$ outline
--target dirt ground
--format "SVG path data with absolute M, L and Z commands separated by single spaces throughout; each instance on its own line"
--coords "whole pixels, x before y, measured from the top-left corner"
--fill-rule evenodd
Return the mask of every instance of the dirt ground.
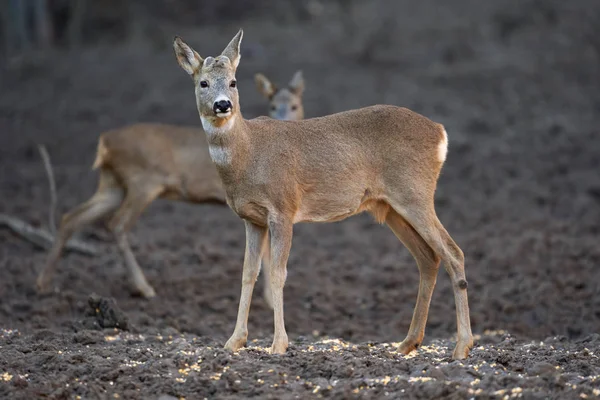
M 391 232 L 365 215 L 332 224 L 296 225 L 285 293 L 286 325 L 292 343 L 286 356 L 271 356 L 264 351 L 272 338 L 272 314 L 261 297 L 262 281 L 257 284 L 249 322 L 249 348 L 232 355 L 221 348 L 235 326 L 244 246 L 243 224 L 228 208 L 215 205 L 192 205 L 160 201 L 151 206 L 133 231 L 134 252 L 159 297 L 148 301 L 129 294 L 117 249 L 101 226 L 88 229 L 84 236 L 104 250 L 97 258 L 66 254 L 56 277 L 54 294 L 40 296 L 33 288 L 46 254 L 3 228 L 0 232 L 0 397 L 69 399 L 276 398 L 518 398 L 600 398 L 600 166 L 600 4 L 596 1 L 464 0 L 449 2 L 370 1 L 346 8 L 343 2 L 307 2 L 312 17 L 283 23 L 265 13 L 229 23 L 176 26 L 166 22 L 146 37 L 97 43 L 76 51 L 63 50 L 4 63 L 0 72 L 0 210 L 39 225 L 47 225 L 49 185 L 35 145 L 45 143 L 53 160 L 62 212 L 85 200 L 95 190 L 96 176 L 91 169 L 98 135 L 104 130 L 140 121 L 199 125 L 190 79 L 177 65 L 169 42 L 178 33 L 204 56 L 218 53 L 242 25 L 245 31 L 238 82 L 244 116 L 264 115 L 266 103 L 255 90 L 252 76 L 261 71 L 282 84 L 301 68 L 307 81 L 305 107 L 308 118 L 381 102 L 405 106 L 444 124 L 450 137 L 449 155 L 439 182 L 436 203 L 438 216 L 465 253 L 472 324 L 477 342 L 469 360 L 450 361 L 456 327 L 453 295 L 447 275 L 442 268 L 432 302 L 424 347 L 407 357 L 397 353 L 393 344 L 402 340 L 408 329 L 417 293 L 418 274 L 415 262 Z

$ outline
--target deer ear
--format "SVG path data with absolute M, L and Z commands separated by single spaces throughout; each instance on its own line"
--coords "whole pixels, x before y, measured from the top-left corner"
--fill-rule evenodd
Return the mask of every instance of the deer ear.
M 228 57 L 234 69 L 237 69 L 240 59 L 240 46 L 243 36 L 243 30 L 241 29 L 234 37 L 222 52 L 222 55 Z
M 275 88 L 273 84 L 263 74 L 257 73 L 255 76 L 255 82 L 258 90 L 261 94 L 267 98 L 271 98 L 275 92 Z
M 289 87 L 296 95 L 301 96 L 303 93 L 305 88 L 305 84 L 302 71 L 298 70 L 294 75 L 288 85 Z
M 175 36 L 173 45 L 178 63 L 188 74 L 193 76 L 199 69 L 201 64 L 203 63 L 203 59 L 200 57 L 198 53 L 185 43 L 182 40 L 179 36 Z

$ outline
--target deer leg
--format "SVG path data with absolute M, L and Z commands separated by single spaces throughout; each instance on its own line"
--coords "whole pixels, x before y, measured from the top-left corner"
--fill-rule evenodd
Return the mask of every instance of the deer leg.
M 143 272 L 137 262 L 129 243 L 127 234 L 130 229 L 146 207 L 155 199 L 159 196 L 164 187 L 157 185 L 148 190 L 134 191 L 130 188 L 134 186 L 128 186 L 129 190 L 123 203 L 109 223 L 110 228 L 114 234 L 120 251 L 122 255 L 133 291 L 140 294 L 146 298 L 150 298 L 156 295 L 155 291 L 147 281 Z
M 398 238 L 407 248 L 415 259 L 417 263 L 420 275 L 420 280 L 417 299 L 413 315 L 408 334 L 404 340 L 400 345 L 399 351 L 406 355 L 419 347 L 423 340 L 431 299 L 435 285 L 439 268 L 440 258 L 406 220 L 396 212 L 394 210 L 390 210 L 386 218 L 386 223 Z
M 266 240 L 262 256 L 262 268 L 264 284 L 263 295 L 264 299 L 269 307 L 273 310 L 273 305 L 271 285 L 270 272 L 271 259 L 270 254 L 270 247 L 269 240 Z
M 270 221 L 269 226 L 270 236 L 270 249 L 271 253 L 270 276 L 274 316 L 274 337 L 271 352 L 274 354 L 283 354 L 287 350 L 288 344 L 288 337 L 285 329 L 283 303 L 283 290 L 287 273 L 287 263 L 291 247 L 293 232 L 293 224 L 289 221 L 280 220 L 276 221 Z
M 116 209 L 123 199 L 123 193 L 122 189 L 114 187 L 103 191 L 102 187 L 95 195 L 86 202 L 80 205 L 68 213 L 63 217 L 54 241 L 53 246 L 49 253 L 45 266 L 39 274 L 36 283 L 39 292 L 46 292 L 49 287 L 57 268 L 58 262 L 65 245 L 74 232 L 82 228 L 83 226 L 96 221 L 100 219 Z
M 225 348 L 233 351 L 237 351 L 246 344 L 248 332 L 247 324 L 253 289 L 259 273 L 261 254 L 267 234 L 267 229 L 253 224 L 249 221 L 245 221 L 246 233 L 246 247 L 243 268 L 242 286 L 237 318 L 236 325 L 233 333 L 229 340 L 225 343 Z
M 457 343 L 453 353 L 453 359 L 463 359 L 467 357 L 470 349 L 473 345 L 473 338 L 471 330 L 469 312 L 467 292 L 467 284 L 464 267 L 464 254 L 452 239 L 438 219 L 432 204 L 425 207 L 414 207 L 420 203 L 413 202 L 410 207 L 394 207 L 413 227 L 419 234 L 439 256 L 442 260 L 451 280 L 455 299 L 457 318 Z
M 453 359 L 462 359 L 467 357 L 470 349 L 473 347 L 473 337 L 471 329 L 467 291 L 467 285 L 466 276 L 464 268 L 464 254 L 448 233 L 439 220 L 437 220 L 438 229 L 443 243 L 445 243 L 454 262 L 444 263 L 445 268 L 450 276 L 452 283 L 457 313 L 458 339 L 453 355 Z

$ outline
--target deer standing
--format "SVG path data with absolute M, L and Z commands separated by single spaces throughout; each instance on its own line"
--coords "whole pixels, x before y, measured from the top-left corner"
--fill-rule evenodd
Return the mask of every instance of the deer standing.
M 203 58 L 177 36 L 174 41 L 174 49 L 179 65 L 193 78 L 197 106 L 203 128 L 207 137 L 211 156 L 223 183 L 228 205 L 245 221 L 246 243 L 240 300 L 235 330 L 224 347 L 235 352 L 247 343 L 247 323 L 252 293 L 260 268 L 261 255 L 270 251 L 271 261 L 269 266 L 274 314 L 274 336 L 271 353 L 284 353 L 289 345 L 284 323 L 283 290 L 294 225 L 299 222 L 329 222 L 341 220 L 364 211 L 371 212 L 379 223 L 385 222 L 416 259 L 420 274 L 418 297 L 408 334 L 398 349 L 406 355 L 422 343 L 431 298 L 441 259 L 451 277 L 457 313 L 458 340 L 452 356 L 456 359 L 466 358 L 473 344 L 467 296 L 463 253 L 438 220 L 434 207 L 434 195 L 439 175 L 447 153 L 447 135 L 443 126 L 407 109 L 393 106 L 379 105 L 301 121 L 279 121 L 264 117 L 248 120 L 242 117 L 235 77 L 240 60 L 240 44 L 244 33 L 240 30 L 219 56 Z
M 37 279 L 38 291 L 48 291 L 65 245 L 73 233 L 84 226 L 104 218 L 111 217 L 108 226 L 113 232 L 122 255 L 133 291 L 149 298 L 155 296 L 155 290 L 147 281 L 130 247 L 127 234 L 145 208 L 157 198 L 183 201 L 193 203 L 206 203 L 211 202 L 225 204 L 225 195 L 219 176 L 210 156 L 206 138 L 201 128 L 146 123 L 133 125 L 103 133 L 99 139 L 97 153 L 93 168 L 99 170 L 99 183 L 96 193 L 87 201 L 64 215 L 45 265 Z M 279 90 L 262 74 L 256 74 L 257 89 L 269 98 L 271 117 L 291 120 L 303 117 L 302 97 L 304 88 L 302 73 L 297 71 L 287 87 Z M 268 305 L 272 307 L 269 274 L 265 273 L 264 297 Z M 264 262 L 267 266 L 269 254 L 265 252 Z

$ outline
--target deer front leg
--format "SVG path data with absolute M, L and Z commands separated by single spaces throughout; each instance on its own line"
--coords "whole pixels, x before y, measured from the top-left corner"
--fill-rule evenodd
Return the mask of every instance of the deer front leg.
M 246 247 L 244 259 L 241 295 L 236 324 L 234 332 L 224 347 L 232 351 L 237 351 L 246 344 L 248 332 L 247 325 L 252 293 L 260 268 L 261 251 L 266 238 L 267 228 L 255 225 L 248 221 L 245 221 L 246 233 Z
M 270 248 L 271 252 L 270 275 L 270 282 L 274 315 L 274 337 L 271 352 L 274 354 L 283 354 L 287 350 L 288 344 L 288 337 L 285 329 L 283 305 L 283 290 L 287 273 L 287 263 L 291 247 L 293 232 L 293 225 L 291 221 L 283 220 L 270 221 L 269 227 L 271 238 L 271 244 Z
M 264 283 L 263 296 L 269 308 L 273 309 L 273 304 L 272 299 L 270 265 L 271 265 L 270 248 L 270 244 L 269 240 L 265 240 L 265 245 L 263 249 L 262 260 L 262 264 L 261 269 Z

